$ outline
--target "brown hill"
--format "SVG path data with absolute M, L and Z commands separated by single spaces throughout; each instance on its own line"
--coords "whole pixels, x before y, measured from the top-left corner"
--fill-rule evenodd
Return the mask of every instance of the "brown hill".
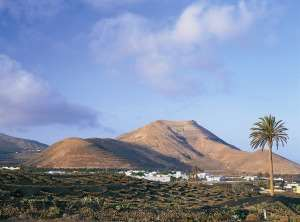
M 171 157 L 177 159 L 182 162 L 186 164 L 194 166 L 198 166 L 204 169 L 211 170 L 223 170 L 224 166 L 220 162 L 213 159 L 205 155 L 199 150 L 194 147 L 189 140 L 193 140 L 193 137 L 198 136 L 194 129 L 194 122 L 190 121 L 177 122 L 165 121 L 157 121 L 144 127 L 136 130 L 130 133 L 122 135 L 118 138 L 119 140 L 139 145 L 148 147 L 163 155 Z M 201 131 L 201 135 L 207 134 L 208 136 L 208 131 L 198 128 L 203 131 Z M 188 130 L 189 131 L 188 136 L 184 135 L 184 132 Z M 218 139 L 211 134 L 210 133 L 210 137 L 217 140 Z
M 245 152 L 227 143 L 206 129 L 197 124 L 195 121 L 157 121 L 144 127 L 123 135 L 118 138 L 119 140 L 141 145 L 145 145 L 158 152 L 164 155 L 173 157 L 189 165 L 196 166 L 205 170 L 209 169 L 231 171 L 254 173 L 262 172 L 263 173 L 268 172 L 267 156 L 267 152 Z M 275 154 L 274 159 L 275 173 L 286 174 L 300 174 L 300 165 Z
M 67 139 L 53 145 L 39 155 L 28 162 L 31 166 L 57 168 L 147 168 L 190 169 L 196 166 L 201 169 L 205 170 L 229 172 L 265 173 L 268 172 L 268 153 L 259 151 L 257 152 L 245 152 L 227 143 L 206 129 L 197 124 L 195 121 L 164 121 L 160 120 L 152 123 L 134 131 L 123 135 L 115 139 L 99 139 L 95 138 L 85 139 Z M 300 165 L 275 154 L 274 159 L 275 173 L 282 174 L 300 174 Z
M 50 148 L 45 151 L 39 156 L 30 161 L 29 163 L 38 167 L 47 168 L 116 168 L 130 168 L 131 164 L 127 161 L 116 157 L 109 153 L 104 150 L 100 149 L 92 143 L 79 138 L 69 138 L 54 144 Z
M 185 165 L 176 159 L 164 156 L 145 147 L 111 139 L 103 139 L 93 138 L 87 139 L 73 138 L 69 138 L 54 144 L 38 156 L 32 159 L 25 164 L 42 168 L 126 168 L 130 169 L 137 168 L 159 168 L 186 169 L 190 166 Z
M 252 153 L 248 153 L 248 154 L 241 162 L 240 160 L 240 164 L 236 164 L 236 165 L 242 173 L 243 172 L 257 173 L 258 172 L 268 172 L 269 168 L 268 164 L 267 164 L 269 160 L 268 154 L 268 150 L 263 152 L 261 151 L 257 151 Z M 300 165 L 283 157 L 279 155 L 275 154 L 274 156 L 273 154 L 274 166 L 274 172 L 278 174 L 300 174 Z
M 0 134 L 0 164 L 2 165 L 11 164 L 15 164 L 20 163 L 30 158 L 41 151 L 42 151 L 48 147 L 47 145 L 36 141 L 9 136 L 4 134 Z

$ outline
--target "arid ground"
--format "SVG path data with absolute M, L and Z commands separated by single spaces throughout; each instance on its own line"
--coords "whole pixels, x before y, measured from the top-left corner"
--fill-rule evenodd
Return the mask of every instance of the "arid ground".
M 189 221 L 241 221 L 253 219 L 262 220 L 263 216 L 263 210 L 266 210 L 268 219 L 272 221 L 284 221 L 290 218 L 297 218 L 300 214 L 300 196 L 285 194 L 277 195 L 273 198 L 259 193 L 256 185 L 246 183 L 206 185 L 193 181 L 184 182 L 176 181 L 166 184 L 131 178 L 112 171 L 99 171 L 90 172 L 80 171 L 76 174 L 56 175 L 50 175 L 42 171 L 26 169 L 19 171 L 0 171 L 0 220 L 15 221 L 92 221 Z

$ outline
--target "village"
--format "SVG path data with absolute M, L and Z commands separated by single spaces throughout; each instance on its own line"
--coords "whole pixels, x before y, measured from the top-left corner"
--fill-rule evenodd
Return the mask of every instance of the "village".
M 244 176 L 233 176 L 215 175 L 207 172 L 191 173 L 184 172 L 180 171 L 165 171 L 167 172 L 159 171 L 135 170 L 123 170 L 118 172 L 119 174 L 123 174 L 130 177 L 163 183 L 168 183 L 178 181 L 184 181 L 193 180 L 202 183 L 206 184 L 211 185 L 218 183 L 233 183 L 250 182 L 267 181 L 268 177 L 248 175 Z M 274 177 L 275 192 L 279 193 L 284 192 L 292 192 L 300 195 L 300 183 L 295 181 L 287 181 L 280 177 Z M 54 175 L 79 174 L 83 173 L 79 170 L 63 170 L 53 169 L 45 172 L 47 174 Z M 20 170 L 20 167 L 14 167 L 2 166 L 0 169 L 3 170 L 7 170 L 11 171 Z M 92 169 L 90 170 L 85 170 L 84 173 L 93 174 L 97 173 Z M 260 186 L 261 193 L 268 193 L 268 190 Z
M 126 171 L 121 171 L 118 173 L 122 173 L 127 176 L 142 179 L 164 183 L 168 183 L 174 181 L 184 181 L 188 180 L 193 179 L 199 182 L 210 185 L 217 183 L 233 183 L 250 182 L 267 181 L 268 177 L 247 175 L 248 176 L 233 176 L 215 175 L 205 172 L 198 173 L 194 174 L 189 174 L 184 172 L 178 171 L 164 172 L 164 173 L 157 171 L 133 170 L 128 170 Z M 274 180 L 275 188 L 275 192 L 279 193 L 282 192 L 291 192 L 295 193 L 300 194 L 300 183 L 293 181 L 287 181 L 280 177 L 275 177 Z M 268 190 L 260 186 L 261 193 L 267 193 Z

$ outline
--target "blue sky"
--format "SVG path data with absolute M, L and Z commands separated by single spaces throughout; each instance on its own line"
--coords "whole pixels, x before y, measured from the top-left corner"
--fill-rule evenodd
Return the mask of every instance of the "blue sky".
M 271 113 L 285 121 L 290 133 L 289 145 L 278 152 L 293 160 L 300 162 L 300 117 L 300 50 L 299 1 L 295 0 L 280 1 L 262 0 L 234 0 L 226 1 L 216 0 L 182 1 L 158 0 L 123 0 L 0 0 L 0 130 L 5 133 L 39 140 L 48 144 L 69 136 L 90 137 L 113 137 L 158 119 L 184 120 L 193 119 L 225 140 L 245 150 L 250 150 L 248 136 L 251 125 L 261 116 Z

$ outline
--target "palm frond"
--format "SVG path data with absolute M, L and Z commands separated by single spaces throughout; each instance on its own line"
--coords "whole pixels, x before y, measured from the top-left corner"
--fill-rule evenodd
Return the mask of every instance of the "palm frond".
M 287 133 L 288 129 L 285 127 L 285 123 L 281 120 L 277 121 L 275 117 L 271 115 L 263 117 L 259 118 L 259 121 L 255 122 L 253 127 L 250 130 L 251 132 L 249 137 L 251 141 L 250 142 L 251 148 L 256 149 L 260 148 L 263 150 L 267 144 L 271 146 L 276 145 L 277 150 L 279 146 L 284 146 L 286 145 L 289 138 Z

